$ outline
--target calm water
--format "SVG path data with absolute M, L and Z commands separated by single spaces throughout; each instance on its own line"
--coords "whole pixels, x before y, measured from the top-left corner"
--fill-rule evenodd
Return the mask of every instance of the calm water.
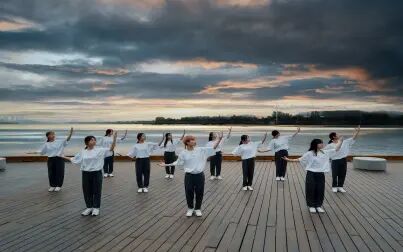
M 79 151 L 83 146 L 83 138 L 88 135 L 103 136 L 106 128 L 112 128 L 119 131 L 119 135 L 123 134 L 125 129 L 129 129 L 128 138 L 117 146 L 116 152 L 125 156 L 130 147 L 135 143 L 137 132 L 145 132 L 148 138 L 148 141 L 159 142 L 163 132 L 172 132 L 175 137 L 180 137 L 184 128 L 187 130 L 187 134 L 196 135 L 199 146 L 203 146 L 207 142 L 208 132 L 213 131 L 227 130 L 228 126 L 206 126 L 184 125 L 135 125 L 131 124 L 127 125 L 122 124 L 112 125 L 88 124 L 80 124 L 76 125 L 71 125 L 76 129 L 70 144 L 65 150 L 65 155 L 72 155 Z M 26 125 L 0 125 L 0 156 L 23 155 L 27 152 L 38 150 L 45 140 L 45 132 L 49 130 L 54 130 L 59 138 L 65 138 L 70 125 L 52 124 L 53 125 L 28 124 Z M 352 150 L 352 154 L 356 155 L 363 154 L 403 155 L 403 128 L 363 128 L 359 138 Z M 312 138 L 321 138 L 327 143 L 329 132 L 336 131 L 346 137 L 350 137 L 353 132 L 354 128 L 311 127 L 303 127 L 301 133 L 292 141 L 291 145 L 290 154 L 300 154 L 306 151 Z M 265 131 L 270 131 L 276 128 L 284 135 L 291 134 L 295 131 L 296 127 L 252 126 L 234 126 L 232 136 L 224 147 L 224 152 L 228 153 L 239 143 L 240 135 L 247 134 L 251 136 L 253 140 L 257 141 L 261 138 Z

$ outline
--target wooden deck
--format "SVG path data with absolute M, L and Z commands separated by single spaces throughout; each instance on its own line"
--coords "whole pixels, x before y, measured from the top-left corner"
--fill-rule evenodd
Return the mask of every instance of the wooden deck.
M 7 172 L 0 172 L 0 251 L 227 251 L 403 251 L 403 162 L 389 162 L 387 172 L 368 172 L 349 169 L 346 184 L 347 194 L 332 194 L 330 185 L 331 177 L 328 173 L 324 207 L 326 214 L 311 214 L 307 211 L 304 195 L 304 171 L 296 164 L 289 165 L 287 181 L 278 183 L 273 179 L 275 170 L 273 162 L 257 162 L 254 184 L 255 191 L 241 192 L 241 173 L 240 162 L 223 162 L 223 181 L 206 181 L 202 218 L 187 218 L 183 184 L 183 172 L 179 170 L 174 180 L 163 179 L 164 171 L 153 162 L 149 194 L 137 194 L 133 163 L 117 162 L 115 176 L 104 180 L 101 215 L 97 217 L 81 217 L 80 213 L 84 207 L 79 168 L 68 164 L 66 168 L 65 185 L 60 193 L 47 193 L 47 171 L 44 163 L 9 163 Z

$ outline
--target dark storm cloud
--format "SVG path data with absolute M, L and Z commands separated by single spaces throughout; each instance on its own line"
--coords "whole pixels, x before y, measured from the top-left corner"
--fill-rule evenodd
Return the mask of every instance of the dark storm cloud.
M 87 1 L 17 0 L 3 0 L 0 6 L 0 16 L 20 17 L 42 25 L 43 29 L 30 29 L 0 32 L 0 48 L 4 50 L 40 50 L 64 53 L 76 52 L 91 56 L 103 58 L 105 67 L 123 67 L 129 64 L 151 59 L 184 60 L 200 57 L 220 61 L 240 61 L 262 65 L 283 64 L 315 64 L 321 69 L 360 67 L 366 69 L 374 80 L 385 79 L 387 90 L 400 89 L 403 78 L 403 36 L 401 29 L 403 22 L 403 2 L 398 0 L 382 1 L 376 0 L 360 1 L 342 0 L 272 1 L 269 6 L 231 8 L 217 5 L 212 1 L 168 1 L 149 16 L 147 21 L 141 20 L 130 9 L 120 5 L 113 8 L 99 4 L 94 0 Z M 104 95 L 115 94 L 119 91 L 132 92 L 142 86 L 141 97 L 182 97 L 220 80 L 219 78 L 202 80 L 168 75 L 155 78 L 136 79 L 136 75 L 128 75 L 117 80 L 121 84 L 114 90 L 105 91 Z M 304 86 L 300 84 L 289 87 L 279 87 L 277 95 L 281 96 L 287 93 L 291 95 L 301 93 Z M 257 99 L 272 98 L 273 88 L 266 92 L 255 91 Z M 321 86 L 329 84 L 325 80 Z M 357 95 L 364 96 L 368 94 L 362 93 Z M 394 95 L 402 95 L 395 91 Z

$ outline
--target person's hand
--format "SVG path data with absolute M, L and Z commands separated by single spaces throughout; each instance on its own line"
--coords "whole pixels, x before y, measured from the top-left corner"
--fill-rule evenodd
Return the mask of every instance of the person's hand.
M 297 129 L 297 132 L 300 132 L 301 130 L 299 126 Z
M 158 166 L 165 167 L 166 166 L 164 162 L 160 162 L 158 165 Z
M 116 131 L 114 131 L 113 138 L 116 139 L 118 134 L 118 132 Z
M 358 132 L 359 130 L 360 132 L 360 125 L 358 125 L 357 128 L 354 129 Z
M 282 159 L 288 161 L 289 161 L 289 158 L 285 156 L 283 156 Z
M 221 140 L 223 137 L 224 135 L 222 130 L 219 134 L 219 139 Z

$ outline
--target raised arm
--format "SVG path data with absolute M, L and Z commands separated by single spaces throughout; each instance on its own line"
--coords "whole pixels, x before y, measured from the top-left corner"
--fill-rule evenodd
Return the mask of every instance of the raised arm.
M 266 141 L 268 133 L 266 132 L 268 131 L 266 131 L 263 138 L 261 143 L 264 144 L 265 140 Z
M 342 138 L 344 137 L 340 137 L 339 140 L 335 146 L 335 150 L 336 152 L 339 151 L 342 145 L 344 139 Z
M 186 132 L 185 128 L 183 131 L 183 133 L 180 139 L 182 141 L 184 139 Z
M 213 149 L 217 149 L 217 148 L 220 144 L 223 138 L 223 132 L 220 132 L 218 141 L 216 141 L 214 147 L 213 145 Z
M 300 127 L 298 127 L 296 132 L 292 135 L 292 138 L 296 136 L 300 131 Z
M 73 133 L 73 127 L 70 128 L 72 129 L 70 129 L 68 137 L 67 137 L 66 141 L 70 141 L 71 138 Z
M 113 141 L 110 147 L 110 151 L 114 151 L 115 145 L 116 147 L 117 132 L 116 130 L 113 135 Z
M 165 137 L 165 133 L 163 133 L 162 136 L 162 138 L 158 145 L 158 146 L 162 146 L 161 145 L 164 141 Z
M 355 130 L 355 132 L 352 138 L 353 138 L 354 141 L 358 136 L 360 132 L 360 125 L 358 125 L 358 126 Z
M 123 138 L 122 136 L 120 140 L 124 141 L 123 140 L 127 137 L 127 134 L 128 130 L 126 128 L 125 133 L 123 136 Z
M 232 127 L 230 127 L 228 131 L 228 133 L 226 137 L 226 139 L 229 139 L 231 137 Z

